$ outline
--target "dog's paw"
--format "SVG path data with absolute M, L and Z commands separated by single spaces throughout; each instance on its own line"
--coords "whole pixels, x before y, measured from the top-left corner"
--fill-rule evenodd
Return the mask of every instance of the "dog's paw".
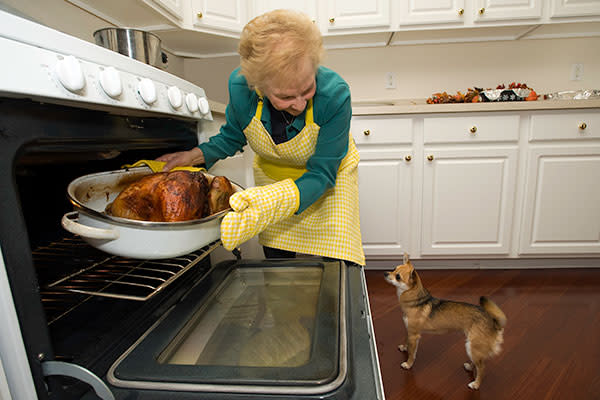
M 407 362 L 403 362 L 401 365 L 401 367 L 407 370 L 408 370 L 413 366 Z
M 398 345 L 398 350 L 402 352 L 406 352 L 408 349 L 407 345 L 401 344 L 402 345 Z
M 478 390 L 479 388 L 479 384 L 475 382 L 477 381 L 473 381 L 468 384 L 468 387 L 474 390 Z
M 473 365 L 471 363 L 467 362 L 466 361 L 463 365 L 465 370 L 468 371 L 473 371 Z

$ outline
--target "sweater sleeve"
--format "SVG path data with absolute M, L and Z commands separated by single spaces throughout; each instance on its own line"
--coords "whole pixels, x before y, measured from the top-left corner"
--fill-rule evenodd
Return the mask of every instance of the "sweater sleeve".
M 203 143 L 198 146 L 203 152 L 207 169 L 211 167 L 219 160 L 232 156 L 242 149 L 247 143 L 243 130 L 251 119 L 248 115 L 248 108 L 251 102 L 251 93 L 247 86 L 244 78 L 238 74 L 237 68 L 230 76 L 228 85 L 229 89 L 229 96 L 230 100 L 226 108 L 225 116 L 226 120 L 225 124 L 221 126 L 219 133 L 211 137 L 208 142 Z
M 348 150 L 350 124 L 352 112 L 350 91 L 348 85 L 336 74 L 331 71 L 334 76 L 324 82 L 317 81 L 317 85 L 321 84 L 324 88 L 323 93 L 314 99 L 315 119 L 320 128 L 314 155 L 307 161 L 306 168 L 307 172 L 295 181 L 300 193 L 300 204 L 297 214 L 301 213 L 320 198 L 328 189 L 332 188 L 335 184 L 339 167 Z

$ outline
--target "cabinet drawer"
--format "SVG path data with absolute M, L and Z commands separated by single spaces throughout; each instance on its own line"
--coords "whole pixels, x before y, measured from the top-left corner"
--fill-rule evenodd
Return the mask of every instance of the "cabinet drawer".
M 593 113 L 587 112 L 531 115 L 531 129 L 530 140 L 541 140 L 570 139 L 591 138 L 596 139 L 600 138 L 600 115 L 597 111 Z
M 368 117 L 354 117 L 351 122 L 351 131 L 357 145 L 372 144 L 406 144 L 412 142 L 412 118 L 391 118 L 378 116 L 374 117 L 366 116 Z
M 424 143 L 430 143 L 478 142 L 497 141 L 518 141 L 519 135 L 519 115 L 498 115 L 494 116 L 435 117 L 424 118 Z

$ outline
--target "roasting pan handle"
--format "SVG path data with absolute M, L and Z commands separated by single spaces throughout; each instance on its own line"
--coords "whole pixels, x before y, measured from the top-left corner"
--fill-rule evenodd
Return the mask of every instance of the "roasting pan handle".
M 107 239 L 109 240 L 118 239 L 120 235 L 117 230 L 97 228 L 81 224 L 78 221 L 79 211 L 71 211 L 63 215 L 61 222 L 63 228 L 72 233 L 83 237 L 95 239 Z
M 115 397 L 107 385 L 97 376 L 88 370 L 78 365 L 59 361 L 46 361 L 41 363 L 44 376 L 58 375 L 71 377 L 89 384 L 93 389 L 97 396 L 103 400 L 115 400 Z

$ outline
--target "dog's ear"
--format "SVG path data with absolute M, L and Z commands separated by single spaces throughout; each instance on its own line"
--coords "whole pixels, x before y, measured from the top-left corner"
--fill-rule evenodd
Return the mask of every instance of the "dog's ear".
M 410 260 L 409 257 L 408 253 L 404 252 L 403 257 L 403 264 L 407 264 L 409 261 Z

